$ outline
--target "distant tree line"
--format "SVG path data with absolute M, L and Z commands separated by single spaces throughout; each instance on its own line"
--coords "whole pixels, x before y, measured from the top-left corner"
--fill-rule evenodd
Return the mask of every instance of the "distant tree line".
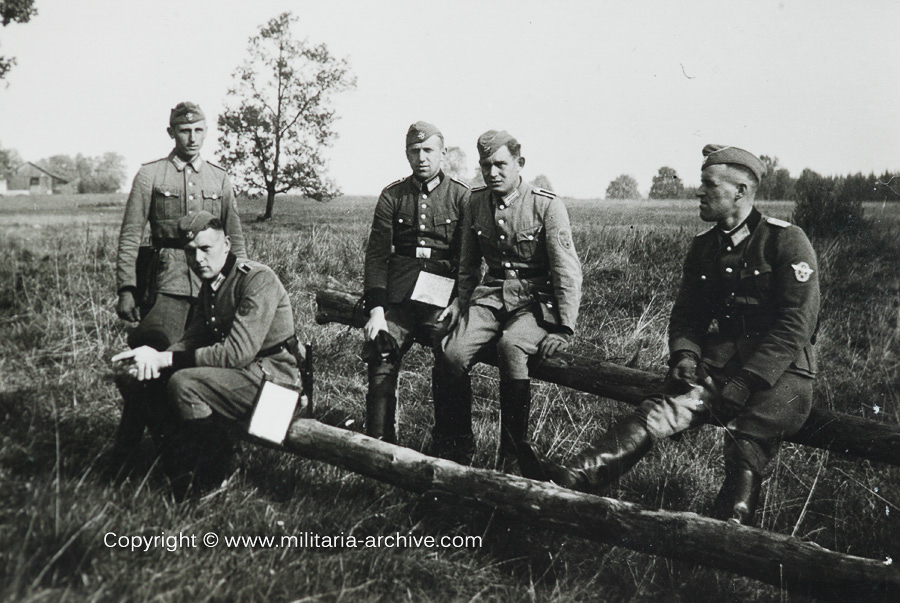
M 116 192 L 122 188 L 126 181 L 125 160 L 122 155 L 111 151 L 99 156 L 91 157 L 79 154 L 74 157 L 62 154 L 40 159 L 32 163 L 73 184 L 77 193 L 109 193 Z M 25 163 L 18 152 L 14 149 L 0 147 L 0 179 L 9 180 L 20 166 Z

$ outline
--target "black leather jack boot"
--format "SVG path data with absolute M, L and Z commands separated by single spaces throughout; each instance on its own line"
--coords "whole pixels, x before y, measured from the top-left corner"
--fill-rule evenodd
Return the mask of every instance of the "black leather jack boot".
M 470 465 L 475 448 L 472 427 L 472 399 L 471 378 L 469 374 L 451 375 L 449 370 L 437 358 L 432 373 L 432 384 L 434 407 L 434 426 L 432 430 L 432 442 L 428 454 L 466 465 Z
M 611 429 L 605 433 L 597 444 L 584 450 L 565 465 L 553 462 L 529 445 L 520 446 L 519 463 L 523 476 L 540 481 L 551 481 L 565 487 L 586 492 L 595 493 L 606 487 L 626 472 L 652 448 L 652 439 L 646 428 L 646 419 L 639 415 L 632 415 L 621 420 Z
M 750 525 L 753 520 L 760 496 L 762 479 L 762 475 L 753 469 L 727 465 L 725 479 L 715 501 L 713 508 L 713 517 L 719 519 L 743 525 Z
M 517 452 L 520 445 L 527 440 L 528 425 L 531 401 L 530 390 L 530 380 L 525 380 L 500 381 L 500 434 L 498 452 L 495 468 L 500 471 L 508 471 L 514 469 L 517 462 Z
M 366 434 L 393 444 L 397 444 L 397 420 L 396 416 L 398 375 L 396 370 L 391 366 L 369 365 L 369 386 L 366 398 Z

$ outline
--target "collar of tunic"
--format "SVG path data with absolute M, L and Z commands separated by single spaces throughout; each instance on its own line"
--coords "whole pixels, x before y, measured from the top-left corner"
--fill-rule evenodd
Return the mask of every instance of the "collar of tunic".
M 217 292 L 232 271 L 236 261 L 236 256 L 229 252 L 229 253 L 223 268 L 218 275 L 209 281 L 209 286 L 213 292 Z
M 204 161 L 198 154 L 191 162 L 186 162 L 178 156 L 174 150 L 169 155 L 169 159 L 173 164 L 175 166 L 176 170 L 180 172 L 184 170 L 187 165 L 190 165 L 195 172 L 199 172 L 204 162 Z
M 719 229 L 720 236 L 720 240 L 728 241 L 731 245 L 735 247 L 748 238 L 756 228 L 760 222 L 762 216 L 760 212 L 754 207 L 745 219 L 741 223 L 730 230 Z

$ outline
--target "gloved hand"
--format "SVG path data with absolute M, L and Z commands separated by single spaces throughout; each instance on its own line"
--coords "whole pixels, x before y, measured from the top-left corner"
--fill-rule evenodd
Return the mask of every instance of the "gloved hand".
M 119 293 L 119 295 L 116 310 L 118 316 L 123 320 L 134 322 L 138 322 L 140 319 L 133 293 L 129 289 L 125 289 Z
M 753 386 L 752 377 L 748 376 L 745 372 L 741 372 L 726 383 L 715 400 L 713 406 L 716 413 L 723 416 L 732 417 L 737 416 L 746 405 L 753 391 Z
M 539 359 L 543 360 L 551 357 L 559 351 L 565 350 L 569 344 L 569 335 L 565 333 L 548 333 L 538 346 Z

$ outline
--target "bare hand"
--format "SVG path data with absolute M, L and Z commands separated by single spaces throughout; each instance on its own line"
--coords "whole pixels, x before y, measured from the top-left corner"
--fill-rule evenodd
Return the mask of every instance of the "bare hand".
M 140 381 L 150 380 L 159 378 L 161 370 L 169 367 L 172 363 L 172 352 L 160 352 L 149 346 L 142 346 L 137 348 L 118 354 L 110 360 L 115 364 L 120 363 L 133 365 L 126 371 Z
M 679 383 L 685 384 L 690 386 L 697 383 L 697 372 L 698 362 L 692 357 L 688 356 L 684 356 L 674 365 L 669 369 L 668 378 Z
M 458 298 L 455 298 L 441 313 L 438 318 L 438 322 L 442 322 L 449 318 L 449 323 L 447 329 L 448 333 L 452 331 L 458 323 L 461 315 L 461 310 Z
M 132 292 L 126 289 L 119 293 L 119 296 L 116 309 L 117 315 L 123 320 L 134 322 L 138 322 L 140 319 L 137 306 Z
M 384 313 L 384 308 L 380 306 L 373 308 L 370 312 L 370 317 L 364 327 L 364 333 L 367 340 L 374 340 L 380 331 L 388 331 L 388 328 Z
M 559 351 L 563 351 L 568 347 L 569 341 L 569 336 L 561 333 L 548 333 L 540 343 L 538 347 L 539 356 L 541 360 L 552 357 Z

